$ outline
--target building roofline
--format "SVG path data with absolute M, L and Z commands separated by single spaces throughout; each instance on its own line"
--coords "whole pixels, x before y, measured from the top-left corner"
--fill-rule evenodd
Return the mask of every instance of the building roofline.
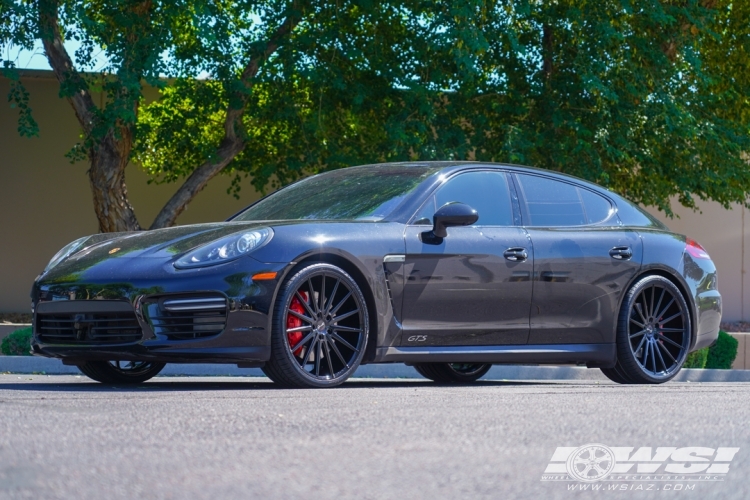
M 56 79 L 53 70 L 31 69 L 26 69 L 16 68 L 21 78 L 25 79 L 29 78 L 42 79 Z M 1 72 L 0 74 L 0 78 L 7 78 Z

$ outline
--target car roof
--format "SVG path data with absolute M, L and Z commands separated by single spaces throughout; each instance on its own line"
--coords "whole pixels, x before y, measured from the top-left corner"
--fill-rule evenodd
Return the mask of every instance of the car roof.
M 346 170 L 370 169 L 376 170 L 380 169 L 387 170 L 396 167 L 405 167 L 426 168 L 431 170 L 430 180 L 426 180 L 384 219 L 397 222 L 406 222 L 420 206 L 426 193 L 430 192 L 447 177 L 462 171 L 488 169 L 496 169 L 516 173 L 523 173 L 535 175 L 540 175 L 575 184 L 598 193 L 610 199 L 618 209 L 625 207 L 629 207 L 650 221 L 647 225 L 669 230 L 662 223 L 633 203 L 612 191 L 589 181 L 570 175 L 545 169 L 514 164 L 477 161 L 409 161 L 407 162 L 388 162 L 347 167 Z M 231 220 L 249 208 L 252 204 L 226 220 Z M 322 172 L 316 175 L 324 175 L 329 172 Z
M 608 198 L 612 201 L 619 212 L 627 207 L 630 212 L 635 211 L 645 220 L 649 220 L 648 226 L 668 230 L 666 226 L 632 202 L 612 191 L 599 185 L 581 178 L 566 174 L 545 169 L 507 163 L 500 163 L 476 161 L 412 161 L 408 162 L 396 162 L 366 165 L 361 166 L 373 168 L 395 166 L 407 167 L 411 166 L 432 168 L 444 178 L 460 171 L 480 169 L 499 169 L 511 172 L 545 176 L 584 187 Z M 437 181 L 424 183 L 421 189 L 416 192 L 413 197 L 395 210 L 388 219 L 393 220 L 404 220 L 418 208 L 415 201 L 434 188 Z M 625 225 L 631 225 L 630 221 L 624 220 Z M 644 224 L 631 224 L 640 226 Z
M 551 177 L 566 181 L 577 183 L 611 197 L 619 199 L 619 195 L 597 184 L 575 176 L 546 169 L 515 164 L 477 161 L 410 161 L 408 162 L 394 162 L 363 165 L 349 168 L 387 168 L 391 166 L 414 167 L 426 167 L 433 168 L 443 174 L 450 175 L 459 171 L 478 168 L 496 168 L 521 173 L 537 174 Z
M 434 174 L 441 174 L 448 176 L 459 171 L 484 168 L 499 169 L 513 172 L 534 174 L 547 176 L 561 180 L 579 184 L 619 201 L 621 197 L 608 189 L 594 183 L 578 177 L 546 169 L 508 163 L 502 163 L 475 161 L 409 161 L 407 162 L 387 162 L 346 167 L 346 170 L 367 169 L 388 169 L 394 167 L 417 167 L 434 169 Z M 245 207 L 230 219 L 249 208 Z M 315 175 L 323 175 L 333 171 L 326 171 Z

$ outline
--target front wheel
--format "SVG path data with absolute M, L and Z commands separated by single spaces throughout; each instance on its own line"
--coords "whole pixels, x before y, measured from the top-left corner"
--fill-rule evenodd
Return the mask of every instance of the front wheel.
M 644 277 L 634 284 L 627 293 L 620 312 L 617 333 L 617 365 L 603 373 L 618 383 L 657 384 L 671 380 L 680 370 L 689 352 L 691 333 L 691 323 L 687 304 L 679 289 L 667 278 L 656 275 Z
M 305 266 L 285 282 L 281 289 L 274 309 L 271 358 L 263 367 L 264 373 L 277 384 L 289 387 L 333 387 L 341 384 L 356 371 L 363 357 L 367 341 L 369 322 L 365 299 L 355 280 L 343 270 L 331 264 L 318 263 Z
M 479 379 L 487 373 L 492 365 L 481 363 L 418 363 L 413 366 L 421 376 L 439 383 L 472 383 Z
M 158 374 L 164 368 L 165 363 L 150 362 L 142 361 L 89 361 L 77 365 L 80 371 L 90 378 L 101 383 L 112 384 L 138 384 L 150 379 Z

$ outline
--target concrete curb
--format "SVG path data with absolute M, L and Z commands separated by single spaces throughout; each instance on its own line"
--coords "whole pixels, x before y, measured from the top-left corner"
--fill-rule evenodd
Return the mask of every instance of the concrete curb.
M 495 365 L 483 379 L 500 380 L 576 380 L 605 381 L 609 380 L 597 369 L 566 366 L 543 366 Z M 14 373 L 23 374 L 42 373 L 51 375 L 64 374 L 79 375 L 80 371 L 74 366 L 63 365 L 61 360 L 29 356 L 0 356 L 0 373 Z M 223 364 L 168 364 L 159 376 L 228 376 L 265 377 L 260 368 L 239 368 L 235 365 Z M 750 382 L 750 370 L 709 370 L 685 369 L 680 372 L 674 381 L 681 382 Z M 412 367 L 401 364 L 362 365 L 353 376 L 359 378 L 422 378 Z

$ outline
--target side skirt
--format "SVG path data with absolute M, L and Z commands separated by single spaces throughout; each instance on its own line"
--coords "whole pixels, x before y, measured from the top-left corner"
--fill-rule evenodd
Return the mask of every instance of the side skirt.
M 396 362 L 413 363 L 436 362 L 467 362 L 509 364 L 585 364 L 589 367 L 613 367 L 616 362 L 616 346 L 613 342 L 604 344 L 578 344 L 493 346 L 407 347 L 388 347 L 378 348 L 375 362 Z

